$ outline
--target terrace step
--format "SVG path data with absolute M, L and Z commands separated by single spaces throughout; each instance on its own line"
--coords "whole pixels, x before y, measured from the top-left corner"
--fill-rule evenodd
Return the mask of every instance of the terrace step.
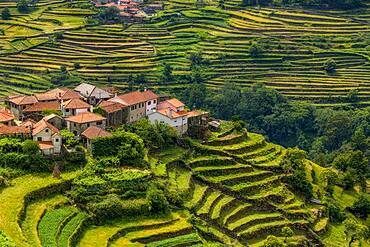
M 252 171 L 254 172 L 246 173 L 230 174 L 222 176 L 213 177 L 207 176 L 207 180 L 208 180 L 215 183 L 220 183 L 226 186 L 231 186 L 245 182 L 253 182 L 257 181 L 262 180 L 273 175 L 273 173 L 269 171 Z
M 235 165 L 220 166 L 212 167 L 198 167 L 194 169 L 193 170 L 193 171 L 202 176 L 221 176 L 227 174 L 238 174 L 251 172 L 254 170 L 252 166 L 243 164 L 237 164 Z
M 264 189 L 269 188 L 274 185 L 276 185 L 280 183 L 280 177 L 279 175 L 275 175 L 260 181 L 249 183 L 242 183 L 231 186 L 227 186 L 231 189 L 240 193 L 245 196 L 255 195 L 255 194 L 259 193 L 260 190 Z

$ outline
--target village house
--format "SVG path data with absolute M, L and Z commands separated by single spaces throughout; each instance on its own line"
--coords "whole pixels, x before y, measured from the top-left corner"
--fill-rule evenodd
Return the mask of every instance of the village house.
M 93 140 L 100 137 L 107 137 L 112 135 L 111 133 L 104 130 L 98 127 L 95 126 L 91 126 L 85 130 L 81 135 L 82 142 L 83 142 L 85 146 L 89 149 L 91 149 L 91 145 Z
M 150 90 L 146 90 L 142 92 L 138 91 L 132 92 L 117 96 L 107 101 L 116 102 L 127 106 L 128 110 L 127 123 L 132 123 L 137 121 L 147 116 L 157 109 L 158 100 L 158 96 Z
M 105 101 L 104 101 L 99 104 L 98 109 L 100 109 L 103 116 L 107 118 L 107 126 L 110 127 L 115 127 L 119 126 L 128 121 L 128 106 L 117 102 Z
M 85 102 L 80 99 L 71 99 L 61 103 L 61 109 L 64 117 L 73 116 L 80 114 L 80 113 L 92 111 L 92 106 Z
M 31 136 L 31 131 L 29 128 L 22 126 L 12 126 L 1 124 L 0 125 L 0 136 L 14 137 L 25 138 L 30 138 Z
M 157 110 L 148 115 L 148 119 L 153 123 L 162 123 L 167 124 L 172 127 L 176 129 L 178 133 L 182 135 L 186 133 L 188 129 L 188 113 L 185 109 L 185 105 L 180 101 L 176 99 L 169 99 L 171 100 L 164 101 L 158 104 Z
M 74 89 L 77 92 L 84 98 L 86 102 L 90 104 L 95 106 L 97 105 L 104 100 L 107 100 L 113 97 L 114 95 L 108 92 L 93 85 L 88 84 L 86 83 L 82 83 Z
M 199 111 L 195 110 L 188 113 L 188 126 L 207 126 L 207 125 L 209 121 L 209 113 L 204 111 Z
M 10 96 L 6 98 L 5 99 L 5 103 L 10 109 L 13 115 L 18 119 L 19 119 L 22 117 L 23 113 L 24 110 L 29 107 L 38 102 L 35 96 L 17 95 L 13 96 Z
M 14 125 L 15 116 L 12 114 L 10 110 L 4 107 L 0 107 L 0 124 L 3 124 L 9 126 Z
M 37 102 L 23 110 L 23 118 L 31 118 L 37 121 L 41 120 L 44 116 L 45 112 L 60 112 L 60 105 L 58 101 L 52 101 L 48 102 L 47 101 L 43 102 Z
M 26 121 L 21 122 L 19 126 L 20 126 L 30 129 L 28 130 L 32 130 L 34 125 L 36 124 L 36 121 L 34 120 L 29 118 L 29 119 L 24 120 Z
M 80 94 L 70 89 L 66 88 L 58 88 L 51 90 L 45 93 L 46 94 L 56 95 L 55 96 L 56 100 L 62 102 L 73 99 L 80 99 L 82 98 Z
M 60 116 L 55 114 L 50 114 L 50 115 L 43 117 L 43 121 L 44 120 L 59 129 L 63 129 L 65 127 L 65 123 L 64 119 Z
M 91 126 L 96 126 L 100 128 L 105 129 L 106 127 L 106 118 L 94 113 L 90 112 L 84 112 L 75 116 L 71 116 L 65 119 L 67 123 L 67 129 L 71 132 L 75 134 L 77 136 L 81 135 L 81 133 Z
M 41 120 L 35 124 L 33 128 L 32 133 L 33 140 L 38 142 L 39 144 L 40 149 L 44 155 L 52 155 L 59 154 L 61 153 L 62 145 L 62 138 L 57 128 L 46 121 L 45 120 Z

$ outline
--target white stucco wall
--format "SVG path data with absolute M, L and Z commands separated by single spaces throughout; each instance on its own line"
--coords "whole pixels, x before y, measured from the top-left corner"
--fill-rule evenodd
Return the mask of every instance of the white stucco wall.
M 188 120 L 187 116 L 184 116 L 172 119 L 162 114 L 157 112 L 152 112 L 148 117 L 149 121 L 153 123 L 157 122 L 159 123 L 163 123 L 167 124 L 172 127 L 176 128 L 177 131 L 181 134 L 183 134 L 187 132 L 188 124 Z

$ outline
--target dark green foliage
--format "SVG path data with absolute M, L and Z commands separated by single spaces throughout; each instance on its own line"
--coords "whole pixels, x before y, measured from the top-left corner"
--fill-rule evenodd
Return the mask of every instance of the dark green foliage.
M 361 218 L 366 219 L 367 219 L 368 215 L 370 212 L 370 200 L 366 197 L 363 195 L 361 195 L 354 203 L 349 209 L 352 213 Z
M 60 135 L 61 134 L 63 140 L 63 144 L 68 148 L 73 148 L 77 146 L 79 142 L 76 138 L 74 134 L 66 129 L 64 129 L 60 131 Z
M 307 180 L 307 176 L 304 163 L 306 158 L 307 158 L 307 154 L 303 151 L 296 148 L 292 149 L 288 149 L 285 157 L 281 164 L 283 169 L 288 175 L 284 177 L 284 181 L 293 189 L 298 192 L 303 194 L 307 199 L 312 198 L 313 194 L 313 187 L 311 183 Z
M 271 235 L 269 236 L 268 236 L 263 246 L 264 247 L 285 247 L 285 244 L 280 240 L 276 237 Z
M 325 204 L 326 208 L 326 212 L 331 222 L 335 223 L 339 223 L 343 222 L 346 218 L 346 214 L 345 213 L 337 204 L 334 200 L 328 200 Z
M 174 79 L 173 73 L 173 69 L 171 65 L 166 63 L 165 62 L 161 78 L 161 81 L 164 83 L 172 82 Z
M 257 43 L 252 43 L 252 44 L 249 48 L 249 53 L 252 58 L 257 58 L 261 56 L 263 52 L 263 50 L 261 46 Z
M 23 153 L 27 154 L 28 155 L 36 155 L 40 153 L 40 151 L 39 144 L 35 141 L 31 140 L 27 140 L 23 142 L 22 149 Z
M 147 166 L 144 161 L 145 151 L 144 143 L 142 139 L 137 135 L 133 133 L 122 131 L 115 131 L 111 137 L 98 138 L 93 140 L 92 147 L 92 153 L 94 157 L 98 158 L 103 157 L 116 156 L 120 161 L 121 165 L 129 165 L 139 167 Z
M 9 8 L 5 7 L 2 11 L 1 14 L 2 20 L 9 20 L 11 18 L 11 14 L 10 13 Z
M 119 13 L 120 15 L 120 12 L 118 8 L 113 6 L 112 7 L 104 8 L 101 9 L 98 15 L 98 19 L 100 23 L 104 24 L 109 23 L 113 23 L 119 20 L 120 18 Z
M 324 64 L 324 68 L 327 73 L 334 73 L 336 70 L 336 66 L 337 68 L 336 62 L 332 59 L 327 60 Z
M 167 212 L 169 208 L 169 204 L 162 190 L 159 189 L 154 186 L 150 188 L 149 188 L 147 192 L 146 199 L 148 201 L 149 209 L 152 212 L 159 213 L 163 213 Z
M 122 128 L 126 131 L 131 132 L 136 134 L 144 141 L 145 147 L 151 150 L 156 150 L 165 148 L 176 144 L 179 137 L 176 130 L 165 124 L 159 123 L 152 124 L 149 120 L 145 119 L 141 119 L 135 123 L 128 125 L 124 125 Z
M 17 8 L 19 12 L 24 13 L 25 13 L 29 12 L 30 8 L 30 2 L 27 0 L 19 0 L 17 4 Z

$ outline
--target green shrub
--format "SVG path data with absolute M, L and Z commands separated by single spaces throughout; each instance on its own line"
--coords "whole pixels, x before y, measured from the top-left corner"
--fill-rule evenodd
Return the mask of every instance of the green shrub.
M 14 241 L 9 238 L 1 231 L 0 232 L 0 247 L 17 247 L 17 245 Z
M 162 190 L 161 190 L 157 188 L 153 187 L 148 189 L 146 197 L 149 207 L 150 212 L 163 213 L 167 212 L 169 208 L 169 204 Z
M 361 218 L 366 219 L 367 219 L 368 215 L 370 212 L 370 200 L 363 195 L 361 195 L 354 203 L 349 209 L 352 213 Z
M 40 153 L 40 149 L 39 145 L 36 141 L 30 140 L 25 140 L 23 143 L 22 147 L 23 153 L 30 155 L 36 155 Z

